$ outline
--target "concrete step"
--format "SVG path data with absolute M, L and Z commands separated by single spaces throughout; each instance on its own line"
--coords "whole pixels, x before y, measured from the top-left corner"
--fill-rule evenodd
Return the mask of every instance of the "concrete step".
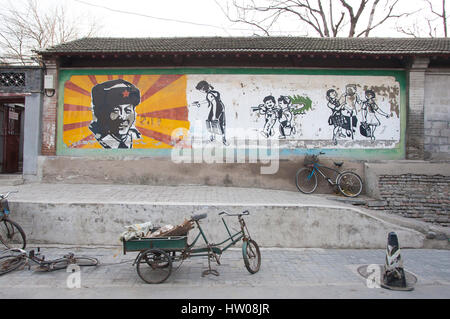
M 325 197 L 330 200 L 338 201 L 339 202 L 348 204 L 356 206 L 363 206 L 368 205 L 366 204 L 372 200 L 372 199 L 366 196 L 361 195 L 355 198 L 344 197 L 343 195 L 334 195 L 330 196 Z
M 324 195 L 307 195 L 296 192 L 249 188 L 198 186 L 173 187 L 140 185 L 40 184 L 29 183 L 14 187 L 19 192 L 10 197 L 11 218 L 22 226 L 30 242 L 41 243 L 55 243 L 73 245 L 120 245 L 119 235 L 126 230 L 125 226 L 150 221 L 155 225 L 177 225 L 194 215 L 206 213 L 208 217 L 199 221 L 210 242 L 220 243 L 229 237 L 221 218 L 218 214 L 223 211 L 235 214 L 249 209 L 251 215 L 244 217 L 252 238 L 262 247 L 305 248 L 378 248 L 385 249 L 387 237 L 390 232 L 395 231 L 404 248 L 432 248 L 426 232 L 429 226 L 407 218 L 389 216 L 377 211 L 371 211 L 362 207 L 327 199 Z M 239 231 L 239 225 L 236 217 L 224 217 L 231 231 Z M 448 240 L 439 240 L 442 249 L 449 245 Z M 195 229 L 190 232 L 189 243 L 197 233 Z M 0 187 L 0 192 L 7 191 L 6 187 Z
M 233 203 L 201 204 L 178 204 L 150 203 L 121 204 L 101 203 L 33 203 L 10 201 L 12 219 L 20 223 L 31 242 L 89 245 L 119 245 L 119 235 L 126 230 L 124 226 L 151 221 L 153 224 L 163 226 L 167 224 L 178 225 L 193 215 L 207 213 L 207 218 L 199 221 L 210 242 L 218 244 L 229 237 L 221 219 L 220 212 L 238 213 L 248 209 L 251 214 L 245 218 L 247 226 L 253 239 L 262 247 L 305 248 L 385 248 L 388 233 L 395 231 L 401 240 L 403 247 L 414 248 L 424 248 L 425 235 L 415 230 L 399 226 L 379 219 L 366 212 L 352 207 L 299 205 L 298 206 L 270 205 L 259 206 L 253 205 L 237 205 Z M 235 231 L 240 228 L 236 217 L 226 217 L 225 219 L 229 227 Z M 197 231 L 193 230 L 190 235 L 195 235 Z
M 0 174 L 0 185 L 3 186 L 3 185 L 7 186 L 11 186 L 22 185 L 24 182 L 23 176 L 18 174 Z

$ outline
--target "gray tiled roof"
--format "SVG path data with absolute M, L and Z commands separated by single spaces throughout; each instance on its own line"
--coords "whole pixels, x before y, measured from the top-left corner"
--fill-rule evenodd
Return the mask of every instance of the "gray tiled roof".
M 206 52 L 210 53 L 243 52 L 268 53 L 317 53 L 380 54 L 397 55 L 420 54 L 431 55 L 450 54 L 450 39 L 444 38 L 317 38 L 295 37 L 181 37 L 179 38 L 84 38 L 52 47 L 40 52 L 45 55 L 52 54 L 79 54 L 88 53 L 92 54 L 99 53 L 197 53 Z

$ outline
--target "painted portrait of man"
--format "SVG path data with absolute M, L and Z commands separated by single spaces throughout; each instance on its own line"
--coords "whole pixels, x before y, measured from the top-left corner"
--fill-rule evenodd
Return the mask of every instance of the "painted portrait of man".
M 134 125 L 136 118 L 135 108 L 140 102 L 140 91 L 136 86 L 122 79 L 116 79 L 97 84 L 92 88 L 91 95 L 93 115 L 93 120 L 89 126 L 90 129 L 101 146 L 106 149 L 130 149 L 133 145 L 133 140 L 140 138 L 141 135 Z

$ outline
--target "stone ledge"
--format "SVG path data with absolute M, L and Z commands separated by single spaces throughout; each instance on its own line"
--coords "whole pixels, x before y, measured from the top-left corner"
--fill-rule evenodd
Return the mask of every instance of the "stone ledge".
M 151 221 L 155 224 L 178 224 L 193 214 L 208 213 L 207 219 L 200 221 L 211 242 L 222 242 L 227 234 L 221 219 L 216 213 L 226 210 L 233 212 L 249 210 L 251 215 L 246 218 L 247 225 L 252 236 L 262 247 L 305 248 L 385 248 L 387 234 L 392 231 L 397 232 L 403 247 L 416 248 L 423 248 L 427 239 L 424 234 L 413 229 L 388 222 L 366 211 L 350 207 L 323 205 L 311 206 L 258 206 L 248 205 L 244 206 L 214 205 L 176 205 L 118 204 L 67 204 L 23 203 L 15 201 L 11 204 L 15 220 L 21 224 L 31 242 L 89 245 L 114 245 L 119 243 L 118 239 L 126 225 Z M 233 230 L 238 228 L 236 218 L 228 218 L 227 223 Z M 195 235 L 197 231 L 192 231 L 190 235 Z

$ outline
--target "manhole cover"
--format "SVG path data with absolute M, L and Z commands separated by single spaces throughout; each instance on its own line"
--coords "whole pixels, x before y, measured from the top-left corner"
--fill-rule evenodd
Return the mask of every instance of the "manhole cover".
M 413 290 L 413 285 L 417 283 L 417 277 L 408 271 L 404 270 L 406 282 L 406 287 L 401 287 L 389 286 L 385 284 L 383 279 L 383 275 L 385 271 L 385 265 L 364 265 L 357 269 L 358 273 L 363 277 L 367 279 L 372 275 L 379 275 L 379 278 L 373 278 L 376 282 L 380 284 L 380 286 L 387 289 L 408 291 Z

